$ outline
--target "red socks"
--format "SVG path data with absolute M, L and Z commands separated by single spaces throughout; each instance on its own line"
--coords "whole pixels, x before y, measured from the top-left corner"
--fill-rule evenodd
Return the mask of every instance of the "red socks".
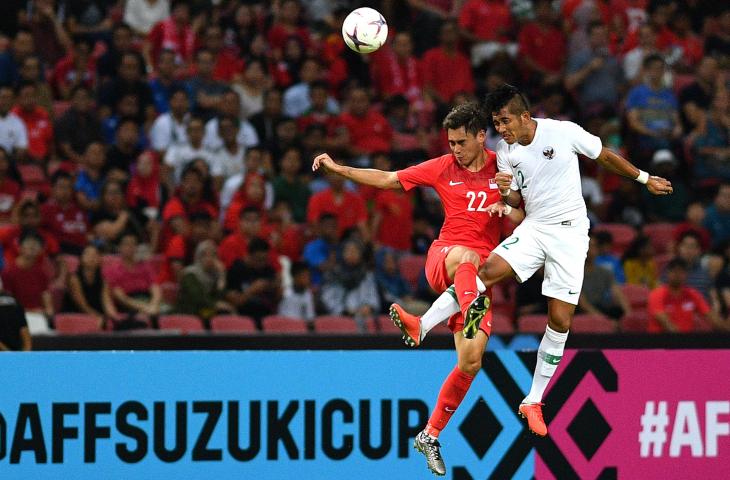
M 463 318 L 466 319 L 466 315 L 469 305 L 476 299 L 479 294 L 476 281 L 477 273 L 477 268 L 471 263 L 461 263 L 457 268 L 454 277 L 454 282 L 457 298 L 459 303 Z
M 446 379 L 443 384 L 439 394 L 436 406 L 430 418 L 426 428 L 426 433 L 437 438 L 442 429 L 444 429 L 451 417 L 458 407 L 466 394 L 474 378 L 455 367 Z

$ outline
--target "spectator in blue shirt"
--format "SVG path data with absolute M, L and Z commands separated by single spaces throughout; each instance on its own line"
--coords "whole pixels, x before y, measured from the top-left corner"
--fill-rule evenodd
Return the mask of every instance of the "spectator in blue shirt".
M 638 149 L 636 165 L 646 168 L 653 155 L 654 151 L 661 149 L 671 149 L 674 143 L 682 135 L 682 130 L 678 107 L 678 101 L 672 90 L 664 86 L 665 61 L 659 54 L 653 54 L 646 57 L 643 63 L 644 83 L 633 88 L 628 94 L 626 102 L 626 109 L 628 113 L 628 126 L 636 137 Z
M 730 239 L 730 183 L 722 183 L 719 187 L 713 203 L 706 210 L 706 214 L 703 224 L 709 230 L 712 240 L 712 246 L 715 247 Z
M 84 154 L 84 165 L 77 175 L 75 187 L 77 201 L 82 210 L 89 212 L 98 210 L 102 187 L 104 183 L 104 177 L 102 173 L 106 163 L 106 153 L 104 145 L 98 142 L 94 142 L 89 145 Z
M 306 244 L 303 250 L 302 257 L 305 262 L 309 265 L 312 273 L 312 284 L 316 286 L 321 285 L 323 274 L 335 267 L 338 247 L 338 236 L 337 219 L 334 215 L 328 214 L 324 214 L 320 216 L 318 224 L 318 237 Z
M 618 256 L 613 253 L 613 237 L 610 232 L 604 231 L 597 231 L 594 236 L 596 241 L 597 254 L 594 260 L 595 265 L 604 268 L 612 273 L 616 283 L 621 284 L 625 284 L 625 277 L 621 260 Z

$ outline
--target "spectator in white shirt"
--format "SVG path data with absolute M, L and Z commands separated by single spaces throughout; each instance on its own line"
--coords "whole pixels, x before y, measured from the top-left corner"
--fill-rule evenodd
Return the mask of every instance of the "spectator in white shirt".
M 222 146 L 210 152 L 210 169 L 217 192 L 221 189 L 224 179 L 240 174 L 245 174 L 245 167 L 244 162 L 245 148 L 238 144 L 237 138 L 240 127 L 240 119 L 230 116 L 222 116 L 218 118 L 218 133 L 223 142 Z
M 202 119 L 198 117 L 193 117 L 189 120 L 186 132 L 187 134 L 187 142 L 172 145 L 167 151 L 164 157 L 164 162 L 163 166 L 164 170 L 163 175 L 168 187 L 173 191 L 175 185 L 179 184 L 182 172 L 187 164 L 191 161 L 197 159 L 201 159 L 205 160 L 206 164 L 210 165 L 210 152 L 203 147 L 204 128 L 204 124 Z
M 206 148 L 212 151 L 216 150 L 222 146 L 223 142 L 219 134 L 218 120 L 221 116 L 226 115 L 241 119 L 241 106 L 239 94 L 232 90 L 229 90 L 223 94 L 220 108 L 220 112 L 218 116 L 208 121 L 205 126 L 205 137 L 203 142 Z M 238 144 L 245 148 L 259 144 L 259 140 L 258 135 L 253 127 L 247 120 L 241 122 L 237 135 Z
M 286 116 L 293 118 L 300 117 L 309 111 L 311 107 L 310 90 L 311 83 L 323 79 L 322 72 L 326 71 L 315 58 L 310 58 L 304 61 L 300 70 L 300 82 L 288 88 L 285 92 L 283 98 L 283 111 Z M 328 113 L 337 114 L 339 110 L 338 103 L 331 97 L 327 97 L 327 107 Z
M 24 157 L 28 147 L 28 136 L 26 127 L 22 120 L 16 115 L 10 111 L 13 106 L 15 101 L 15 97 L 13 89 L 7 85 L 0 87 L 0 146 L 10 153 L 18 157 Z
M 170 111 L 157 117 L 152 126 L 150 132 L 150 139 L 152 147 L 155 151 L 159 152 L 164 155 L 164 152 L 174 145 L 187 143 L 187 124 L 190 118 L 189 107 L 189 103 L 187 92 L 181 88 L 171 91 L 170 102 Z
M 255 172 L 267 179 L 272 177 L 271 155 L 264 149 L 258 146 L 254 146 L 246 149 L 243 171 L 230 177 L 225 180 L 220 194 L 221 220 L 225 217 L 225 213 L 242 184 L 243 184 L 246 172 Z M 274 190 L 271 182 L 267 180 L 265 183 L 265 192 L 264 209 L 269 210 L 272 208 L 275 196 Z
M 124 22 L 134 29 L 140 36 L 146 36 L 155 24 L 170 17 L 170 4 L 169 0 L 126 0 L 124 12 Z
M 310 322 L 314 320 L 315 315 L 314 298 L 311 286 L 311 275 L 307 264 L 303 262 L 294 262 L 291 267 L 292 284 L 284 290 L 284 295 L 279 305 L 278 314 L 280 315 L 302 319 Z

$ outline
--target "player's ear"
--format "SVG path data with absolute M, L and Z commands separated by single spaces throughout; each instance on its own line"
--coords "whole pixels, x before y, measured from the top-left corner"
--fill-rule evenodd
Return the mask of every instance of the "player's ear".
M 478 131 L 476 138 L 479 143 L 483 145 L 486 140 L 486 130 L 482 129 Z

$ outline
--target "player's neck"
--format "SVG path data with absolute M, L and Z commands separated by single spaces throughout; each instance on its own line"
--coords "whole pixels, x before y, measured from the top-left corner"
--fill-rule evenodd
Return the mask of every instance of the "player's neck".
M 518 137 L 518 144 L 525 146 L 531 144 L 534 139 L 536 133 L 537 123 L 534 119 L 530 119 L 523 134 Z
M 466 167 L 467 170 L 471 172 L 477 172 L 481 170 L 485 166 L 486 162 L 486 155 L 483 149 L 480 154 L 471 164 Z

